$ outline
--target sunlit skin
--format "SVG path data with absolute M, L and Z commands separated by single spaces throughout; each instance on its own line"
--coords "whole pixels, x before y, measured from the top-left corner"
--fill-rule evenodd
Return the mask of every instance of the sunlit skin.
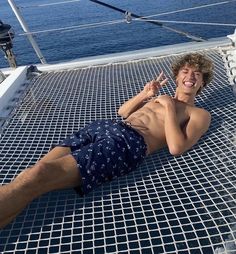
M 201 72 L 197 69 L 193 67 L 186 66 L 181 69 L 180 70 L 178 75 L 176 79 L 176 83 L 181 90 L 182 87 L 182 91 L 184 94 L 188 94 L 190 95 L 195 92 L 197 93 L 199 89 L 202 89 L 203 85 L 203 76 Z M 194 97 L 192 103 L 190 104 L 194 105 Z
M 136 129 L 143 135 L 148 147 L 148 154 L 152 153 L 157 150 L 166 146 L 168 146 L 170 153 L 174 155 L 179 155 L 191 148 L 206 131 L 209 126 L 211 117 L 209 113 L 205 110 L 194 106 L 194 99 L 199 89 L 202 89 L 203 85 L 203 74 L 193 67 L 186 66 L 180 70 L 176 78 L 176 92 L 174 98 L 167 95 L 154 96 L 158 95 L 160 87 L 167 85 L 168 79 L 165 78 L 163 72 L 159 76 L 157 79 L 146 84 L 143 90 L 136 96 L 122 105 L 118 113 L 125 118 Z M 155 97 L 144 104 L 143 101 L 147 100 L 151 97 Z
M 147 146 L 147 155 L 167 146 L 171 154 L 175 156 L 180 155 L 192 147 L 208 129 L 211 118 L 209 113 L 205 109 L 194 107 L 194 100 L 197 93 L 203 86 L 203 74 L 196 69 L 190 66 L 184 66 L 179 72 L 176 78 L 176 92 L 174 98 L 167 95 L 158 95 L 161 87 L 167 85 L 168 81 L 163 72 L 156 79 L 146 84 L 141 92 L 126 102 L 119 108 L 118 113 L 134 128 L 143 136 Z M 74 158 L 70 153 L 72 151 L 67 147 L 56 147 L 47 154 L 35 165 L 31 168 L 27 169 L 20 174 L 9 184 L 0 187 L 0 228 L 2 228 L 12 221 L 30 202 L 41 195 L 50 191 L 67 188 L 72 188 L 82 184 L 81 176 Z

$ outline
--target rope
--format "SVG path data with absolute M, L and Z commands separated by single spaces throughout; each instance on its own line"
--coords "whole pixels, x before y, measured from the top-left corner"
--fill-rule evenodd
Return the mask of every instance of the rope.
M 24 6 L 20 6 L 18 7 L 23 9 L 24 8 L 42 7 L 45 7 L 55 5 L 65 4 L 69 3 L 78 2 L 81 0 L 70 0 L 68 1 L 58 2 L 45 4 L 33 5 Z
M 35 35 L 36 34 L 48 33 L 53 32 L 65 32 L 75 30 L 81 30 L 91 28 L 101 27 L 103 26 L 112 25 L 120 23 L 124 23 L 126 21 L 122 19 L 123 20 L 118 20 L 102 22 L 86 24 L 82 25 L 72 26 L 61 28 L 49 29 L 41 30 L 33 32 L 27 33 L 21 33 L 17 35 L 22 36 L 23 36 L 31 34 Z
M 204 22 L 199 22 L 185 21 L 165 20 L 153 20 L 147 19 L 147 20 L 160 22 L 164 23 L 168 23 L 185 24 L 201 25 L 205 25 L 220 26 L 225 26 L 236 27 L 236 24 L 224 23 L 220 23 Z M 133 19 L 136 21 L 144 21 L 141 19 Z
M 136 13 L 131 13 L 130 15 L 131 17 L 143 19 L 145 21 L 161 27 L 166 29 L 177 33 L 185 36 L 192 39 L 192 40 L 199 41 L 205 41 L 204 39 L 198 36 L 193 35 L 189 33 L 175 28 L 169 27 L 168 26 L 156 21 L 149 21 L 145 18 L 142 16 L 135 14 Z M 99 0 L 90 0 L 90 1 L 106 7 L 122 13 L 125 14 L 126 12 L 126 11 L 115 6 L 111 5 Z
M 146 16 L 146 18 L 148 18 L 160 16 L 170 14 L 178 13 L 187 11 L 192 10 L 200 9 L 214 6 L 218 5 L 227 4 L 233 2 L 235 2 L 236 0 L 230 0 L 228 1 L 224 1 L 222 2 L 209 4 L 197 6 L 183 9 L 181 9 L 173 11 L 165 12 L 157 14 Z
M 49 29 L 43 30 L 27 33 L 23 33 L 17 34 L 20 36 L 41 34 L 43 33 L 58 32 L 67 32 L 77 30 L 81 30 L 85 29 L 101 27 L 111 25 L 127 22 L 127 21 L 122 19 L 122 20 L 109 21 L 105 22 L 94 23 L 82 25 L 66 27 L 62 28 Z M 176 32 L 194 40 L 199 41 L 205 41 L 199 37 L 197 37 L 188 33 L 175 29 L 176 28 L 166 27 L 165 25 L 161 26 L 171 31 Z M 140 20 L 144 21 L 146 20 L 138 19 L 136 20 Z M 156 20 L 155 21 L 156 23 Z
M 191 10 L 204 8 L 219 5 L 226 4 L 231 2 L 235 2 L 236 0 L 232 0 L 230 1 L 226 1 L 218 3 L 215 3 L 198 6 L 167 12 L 152 15 L 144 16 L 141 18 L 135 18 L 131 21 L 149 21 L 154 22 L 183 24 L 202 25 L 223 26 L 236 27 L 236 24 L 223 23 L 201 22 L 182 21 L 162 20 L 153 20 L 148 18 L 155 17 L 170 14 L 182 12 Z M 62 28 L 48 29 L 27 33 L 21 33 L 17 35 L 22 36 L 23 36 L 31 34 L 33 35 L 45 33 L 56 32 L 67 32 L 75 30 L 81 30 L 85 29 L 101 27 L 111 25 L 127 22 L 122 19 L 123 20 L 114 20 L 102 22 L 92 23 L 88 24 L 71 26 Z M 20 8 L 36 7 L 40 7 L 52 5 L 76 2 L 81 1 L 79 0 L 70 0 L 72 1 L 67 1 L 45 4 L 31 6 L 21 7 Z M 176 29 L 168 27 L 169 30 L 176 31 Z
M 50 29 L 42 30 L 37 31 L 28 33 L 21 33 L 17 35 L 22 36 L 23 36 L 31 34 L 33 35 L 45 33 L 56 32 L 67 32 L 75 30 L 81 30 L 85 29 L 101 27 L 111 25 L 113 25 L 126 22 L 126 20 L 122 20 L 124 19 L 120 20 L 117 20 L 101 22 L 87 24 L 81 25 L 72 26 L 61 28 Z M 198 25 L 204 25 L 219 26 L 223 26 L 236 27 L 236 24 L 224 23 L 213 23 L 201 22 L 181 21 L 161 20 L 156 20 L 154 21 L 165 23 L 187 24 Z M 143 19 L 135 18 L 137 19 L 133 19 L 132 21 L 144 21 Z

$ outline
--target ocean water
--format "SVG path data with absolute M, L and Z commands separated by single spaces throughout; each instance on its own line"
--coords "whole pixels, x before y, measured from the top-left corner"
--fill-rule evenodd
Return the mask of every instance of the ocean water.
M 44 56 L 49 63 L 71 60 L 78 58 L 92 56 L 121 52 L 165 45 L 170 45 L 183 42 L 192 41 L 190 39 L 161 27 L 142 21 L 137 21 L 133 20 L 131 23 L 121 22 L 116 24 L 80 29 L 72 29 L 65 31 L 48 32 L 37 34 L 35 38 Z M 31 32 L 75 26 L 79 26 L 93 23 L 114 21 L 124 21 L 125 19 L 123 14 L 107 8 L 87 0 L 74 1 L 70 0 L 15 0 L 29 27 Z M 107 3 L 136 14 L 144 16 L 155 15 L 152 19 L 171 21 L 182 21 L 223 23 L 236 24 L 236 1 L 198 0 L 179 1 L 173 0 L 102 0 Z M 0 0 L 0 18 L 3 22 L 11 25 L 15 32 L 15 37 L 13 41 L 14 49 L 18 65 L 26 65 L 40 62 L 23 32 L 7 1 L 8 0 Z M 206 39 L 224 36 L 233 33 L 236 26 L 219 26 L 169 23 L 164 24 Z M 216 5 L 182 12 L 170 13 L 177 10 L 223 2 L 224 4 Z M 0 52 L 0 68 L 9 66 L 4 56 L 3 52 Z M 59 4 L 52 4 L 58 2 L 62 2 Z

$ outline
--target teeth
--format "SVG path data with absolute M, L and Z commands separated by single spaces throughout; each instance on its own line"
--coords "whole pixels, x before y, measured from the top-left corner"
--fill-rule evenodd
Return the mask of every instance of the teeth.
M 188 87 L 191 87 L 195 84 L 192 82 L 187 82 L 189 81 L 185 82 L 184 81 L 184 85 Z

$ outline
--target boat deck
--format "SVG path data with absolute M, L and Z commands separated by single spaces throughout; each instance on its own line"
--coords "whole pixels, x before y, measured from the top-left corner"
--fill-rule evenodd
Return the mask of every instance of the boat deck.
M 232 88 L 233 78 L 226 64 L 227 52 L 219 48 L 197 50 L 209 56 L 215 63 L 215 77 L 213 81 L 196 100 L 196 104 L 209 110 L 212 115 L 212 123 L 209 130 L 194 148 L 180 157 L 172 157 L 166 149 L 147 157 L 137 170 L 102 186 L 83 198 L 79 197 L 73 190 L 56 191 L 45 195 L 32 202 L 16 220 L 0 232 L 0 253 L 120 253 L 201 253 L 206 254 L 227 252 L 233 254 L 236 249 L 236 151 L 236 99 Z M 56 71 L 44 71 L 29 83 L 25 92 L 21 93 L 17 105 L 1 126 L 0 149 L 1 156 L 0 183 L 7 184 L 24 169 L 31 166 L 55 144 L 68 135 L 96 119 L 110 118 L 119 118 L 116 111 L 122 103 L 140 91 L 145 83 L 153 78 L 162 70 L 169 76 L 171 63 L 179 54 L 165 56 L 151 57 L 143 59 L 91 66 L 84 66 L 72 69 Z M 170 75 L 169 85 L 160 92 L 174 94 L 174 81 Z

